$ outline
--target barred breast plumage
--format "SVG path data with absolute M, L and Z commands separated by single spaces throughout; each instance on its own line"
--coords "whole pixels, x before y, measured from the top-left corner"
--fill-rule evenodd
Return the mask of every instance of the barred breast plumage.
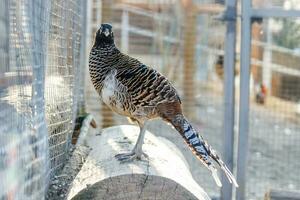
M 152 118 L 158 116 L 155 108 L 160 104 L 166 102 L 180 102 L 180 99 L 176 91 L 170 82 L 161 74 L 154 69 L 143 64 L 137 60 L 122 53 L 113 45 L 109 46 L 104 46 L 99 48 L 93 47 L 90 54 L 89 67 L 93 84 L 105 103 L 112 109 L 117 112 L 133 118 L 140 117 Z
M 131 160 L 135 158 L 141 159 L 141 156 L 144 155 L 142 148 L 144 138 L 146 121 L 156 117 L 160 117 L 164 120 L 172 124 L 175 129 L 179 132 L 194 154 L 211 172 L 213 177 L 218 185 L 221 186 L 221 182 L 218 177 L 216 172 L 216 168 L 213 161 L 217 163 L 220 168 L 225 174 L 230 182 L 238 186 L 234 177 L 225 164 L 209 144 L 198 133 L 182 113 L 180 98 L 172 84 L 162 75 L 154 69 L 143 64 L 139 61 L 120 52 L 114 44 L 114 39 L 111 25 L 103 23 L 97 32 L 94 45 L 90 53 L 89 64 L 90 75 L 95 88 L 105 103 L 113 110 L 118 113 L 129 117 L 135 120 L 140 127 L 140 133 L 136 143 L 132 151 L 128 153 L 122 153 L 115 156 L 122 162 Z

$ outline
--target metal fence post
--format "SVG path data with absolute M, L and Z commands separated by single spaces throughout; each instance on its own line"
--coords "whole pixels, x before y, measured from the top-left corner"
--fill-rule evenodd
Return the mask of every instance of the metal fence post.
M 236 199 L 239 200 L 244 200 L 245 196 L 246 168 L 247 168 L 246 161 L 247 163 L 248 143 L 249 119 L 249 89 L 250 69 L 251 35 L 251 5 L 251 1 L 242 1 L 242 7 L 241 36 L 242 34 L 241 43 L 241 53 L 240 57 L 241 61 L 240 89 L 240 95 L 239 118 L 239 129 L 238 150 L 237 177 L 237 181 L 239 185 L 239 188 L 237 188 Z
M 235 96 L 234 74 L 235 68 L 235 59 L 236 37 L 236 0 L 227 0 L 226 3 L 226 10 L 223 16 L 223 20 L 227 21 L 226 29 L 226 35 L 224 64 L 224 126 L 224 137 L 223 152 L 224 160 L 229 169 L 233 172 L 233 158 L 234 150 L 233 152 L 234 142 L 234 128 Z M 222 173 L 222 178 L 223 186 L 221 190 L 221 199 L 226 200 L 232 199 L 232 185 L 227 180 L 226 176 Z
M 81 21 L 82 25 L 81 29 L 81 33 L 82 35 L 80 41 L 81 39 L 80 52 L 80 69 L 79 69 L 81 74 L 80 75 L 81 78 L 83 83 L 80 85 L 80 89 L 78 95 L 79 101 L 77 105 L 78 107 L 78 113 L 81 114 L 85 113 L 85 105 L 84 92 L 85 94 L 84 87 L 86 82 L 85 77 L 85 73 L 87 73 L 86 67 L 87 65 L 87 60 L 88 56 L 87 53 L 88 35 L 88 13 L 88 1 L 83 1 L 82 4 L 82 16 L 83 14 Z

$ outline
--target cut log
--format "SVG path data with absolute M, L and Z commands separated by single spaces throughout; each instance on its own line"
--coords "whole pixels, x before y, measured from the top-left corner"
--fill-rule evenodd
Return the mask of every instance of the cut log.
M 206 200 L 210 199 L 204 191 L 194 180 L 190 172 L 186 161 L 183 156 L 174 144 L 163 138 L 155 136 L 149 132 L 146 132 L 145 141 L 143 148 L 144 152 L 150 157 L 126 163 L 121 163 L 113 156 L 118 153 L 131 151 L 136 141 L 140 129 L 136 126 L 124 125 L 104 129 L 101 135 L 96 135 L 92 134 L 87 137 L 87 144 L 92 149 L 71 187 L 68 195 L 68 199 L 103 199 L 107 200 L 116 199 L 176 199 L 180 200 L 191 199 L 195 199 Z

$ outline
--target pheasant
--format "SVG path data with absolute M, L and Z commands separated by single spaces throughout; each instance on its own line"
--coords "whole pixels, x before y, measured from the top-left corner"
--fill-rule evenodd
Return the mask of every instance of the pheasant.
M 239 187 L 233 175 L 221 159 L 208 143 L 201 137 L 184 115 L 182 111 L 181 100 L 176 90 L 168 80 L 164 76 L 154 69 L 145 65 L 138 60 L 120 52 L 114 42 L 114 36 L 111 24 L 101 24 L 101 27 L 96 31 L 95 41 L 90 53 L 89 60 L 89 69 L 92 82 L 96 90 L 105 104 L 118 114 L 126 116 L 137 122 L 140 128 L 140 132 L 136 143 L 132 151 L 128 153 L 117 154 L 116 158 L 122 162 L 131 161 L 135 159 L 141 159 L 142 155 L 146 156 L 142 151 L 147 121 L 151 119 L 159 117 L 172 125 L 180 134 L 188 145 L 195 156 L 210 170 L 217 185 L 221 187 L 221 182 L 217 174 L 217 169 L 212 161 L 216 162 L 232 184 L 237 187 Z

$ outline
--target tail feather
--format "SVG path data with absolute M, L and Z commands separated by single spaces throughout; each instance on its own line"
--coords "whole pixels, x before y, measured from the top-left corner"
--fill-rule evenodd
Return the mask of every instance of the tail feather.
M 236 187 L 238 187 L 236 180 L 231 172 L 221 159 L 208 143 L 200 136 L 198 134 L 188 121 L 183 115 L 176 115 L 175 118 L 171 122 L 173 125 L 179 132 L 182 135 L 186 142 L 190 147 L 192 151 L 200 160 L 211 172 L 214 179 L 217 185 L 220 187 L 222 186 L 221 182 L 217 174 L 217 170 L 212 161 L 213 160 L 219 165 L 220 169 L 224 172 L 230 183 L 231 183 Z
M 225 164 L 220 168 L 225 172 L 225 174 L 227 177 L 230 183 L 232 183 L 235 187 L 239 187 L 237 182 L 235 178 L 231 172 L 227 167 Z
M 218 187 L 222 187 L 222 184 L 219 178 L 217 173 L 217 169 L 213 166 L 210 166 L 209 168 L 216 183 Z
M 208 153 L 213 160 L 218 163 L 218 164 L 222 170 L 225 174 L 229 181 L 231 183 L 236 187 L 238 187 L 237 181 L 236 180 L 232 173 L 221 159 L 208 143 L 205 141 L 204 141 L 206 148 L 208 151 Z

